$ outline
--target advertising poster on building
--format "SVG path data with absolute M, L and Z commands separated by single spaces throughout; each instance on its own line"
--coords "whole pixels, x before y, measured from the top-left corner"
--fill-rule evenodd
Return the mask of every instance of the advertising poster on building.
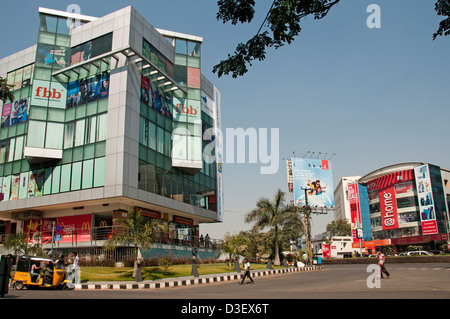
M 221 124 L 221 92 L 214 86 L 215 104 L 215 137 L 216 149 L 215 147 L 217 168 L 216 174 L 217 186 L 216 194 L 217 200 L 217 218 L 219 221 L 223 221 L 223 205 L 224 201 L 223 178 L 223 173 L 222 169 L 223 165 L 223 140 Z
M 429 170 L 428 164 L 414 168 L 416 183 L 416 187 L 418 196 L 419 206 L 419 213 L 421 221 L 423 235 L 434 234 L 438 233 L 435 210 Z
M 294 203 L 299 206 L 304 206 L 307 200 L 310 207 L 334 207 L 334 191 L 331 164 L 328 160 L 301 158 L 292 158 L 293 185 L 294 189 Z M 305 192 L 307 197 L 305 199 Z
M 12 103 L 6 104 L 3 106 L 1 124 L 1 128 L 6 127 L 27 121 L 29 113 L 29 98 L 24 98 Z
M 68 84 L 67 91 L 67 98 L 66 107 L 70 108 L 104 98 L 109 96 L 109 89 L 110 73 L 105 71 L 103 73 L 90 77 L 75 81 Z
M 173 119 L 172 108 L 172 104 L 174 103 L 172 95 L 168 92 L 164 92 L 155 84 L 150 81 L 150 79 L 143 75 L 141 77 L 141 101 L 145 104 L 154 109 L 161 114 L 170 119 Z
M 62 217 L 58 217 L 58 223 L 62 224 L 61 239 L 60 243 L 85 242 L 91 240 L 91 214 L 84 214 L 86 215 L 66 216 Z
M 34 105 L 38 106 L 58 108 L 63 109 L 66 107 L 67 89 L 65 84 L 58 82 L 53 82 L 38 80 L 34 80 L 33 84 L 31 102 Z
M 348 196 L 350 207 L 351 222 L 351 226 L 352 236 L 353 242 L 359 242 L 359 239 L 357 235 L 357 230 L 362 227 L 361 224 L 361 217 L 359 203 L 358 183 L 354 183 L 348 185 Z

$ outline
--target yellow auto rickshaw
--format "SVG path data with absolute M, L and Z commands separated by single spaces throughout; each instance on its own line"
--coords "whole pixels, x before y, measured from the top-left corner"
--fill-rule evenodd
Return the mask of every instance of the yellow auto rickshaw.
M 22 289 L 25 287 L 44 287 L 49 288 L 53 287 L 62 289 L 67 287 L 66 272 L 64 265 L 49 258 L 45 258 L 30 256 L 22 256 L 17 259 L 16 268 L 12 279 L 12 283 L 15 289 Z

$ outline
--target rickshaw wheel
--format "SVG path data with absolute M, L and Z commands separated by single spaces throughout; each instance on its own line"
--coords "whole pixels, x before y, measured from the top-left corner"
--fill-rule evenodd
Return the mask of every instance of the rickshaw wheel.
M 18 282 L 14 283 L 14 289 L 18 290 L 22 290 L 23 289 L 25 285 L 21 282 Z

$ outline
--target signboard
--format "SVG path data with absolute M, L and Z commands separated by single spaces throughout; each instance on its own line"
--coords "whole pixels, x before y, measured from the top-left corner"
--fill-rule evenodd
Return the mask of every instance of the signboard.
M 66 216 L 62 217 L 58 217 L 58 223 L 62 225 L 61 238 L 61 243 L 76 242 L 82 242 L 91 240 L 91 214 L 86 214 L 84 215 Z
M 333 185 L 331 164 L 328 160 L 296 158 L 292 158 L 292 171 L 293 177 L 294 199 L 295 204 L 299 206 L 305 205 L 307 200 L 310 207 L 334 207 L 334 189 Z M 305 192 L 307 197 L 305 199 Z
M 361 223 L 361 218 L 359 206 L 359 198 L 358 185 L 359 184 L 355 183 L 353 184 L 349 184 L 348 187 L 348 195 L 350 207 L 351 223 L 352 236 L 353 242 L 354 242 L 358 241 L 357 230 L 360 227 Z
M 396 201 L 395 190 L 394 185 L 393 185 L 385 189 L 379 191 L 380 210 L 382 223 L 382 229 L 385 230 L 395 229 L 399 227 Z
M 40 106 L 58 108 L 64 109 L 66 106 L 67 90 L 65 84 L 58 82 L 53 82 L 38 80 L 35 79 L 33 83 L 32 94 L 32 98 L 31 102 L 33 105 Z
M 434 202 L 433 196 L 430 176 L 428 164 L 414 168 L 415 175 L 417 192 L 418 196 L 419 206 L 419 211 L 422 228 L 422 235 L 437 234 L 438 232 Z

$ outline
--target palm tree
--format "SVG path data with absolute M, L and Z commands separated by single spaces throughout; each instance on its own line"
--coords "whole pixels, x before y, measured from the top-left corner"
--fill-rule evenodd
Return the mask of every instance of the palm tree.
M 47 253 L 45 251 L 38 243 L 32 244 L 29 243 L 29 237 L 22 233 L 12 234 L 7 235 L 6 240 L 4 246 L 8 249 L 13 250 L 15 255 L 33 255 L 43 257 L 47 257 Z
M 128 245 L 132 244 L 134 247 L 134 266 L 133 277 L 136 276 L 138 261 L 137 263 L 138 248 L 149 248 L 159 231 L 163 230 L 163 226 L 160 220 L 153 219 L 145 223 L 141 214 L 140 214 L 135 207 L 131 212 L 128 212 L 128 219 L 115 219 L 114 222 L 117 226 L 116 231 L 104 244 L 104 248 L 110 250 L 115 248 L 120 245 Z
M 280 265 L 279 246 L 279 232 L 284 228 L 291 228 L 295 226 L 299 232 L 303 231 L 303 224 L 297 207 L 291 204 L 285 204 L 285 193 L 278 189 L 272 202 L 266 198 L 261 198 L 256 204 L 256 208 L 247 214 L 245 218 L 245 222 L 255 222 L 253 229 L 255 231 L 259 231 L 267 227 L 268 227 L 273 231 L 274 237 L 273 241 L 274 243 L 275 256 L 274 265 Z
M 245 252 L 247 247 L 246 243 L 246 239 L 240 234 L 238 235 L 234 234 L 232 235 L 228 233 L 224 236 L 224 241 L 222 245 L 222 251 L 229 254 L 229 269 L 232 269 L 232 265 L 233 261 L 236 261 L 237 257 Z

